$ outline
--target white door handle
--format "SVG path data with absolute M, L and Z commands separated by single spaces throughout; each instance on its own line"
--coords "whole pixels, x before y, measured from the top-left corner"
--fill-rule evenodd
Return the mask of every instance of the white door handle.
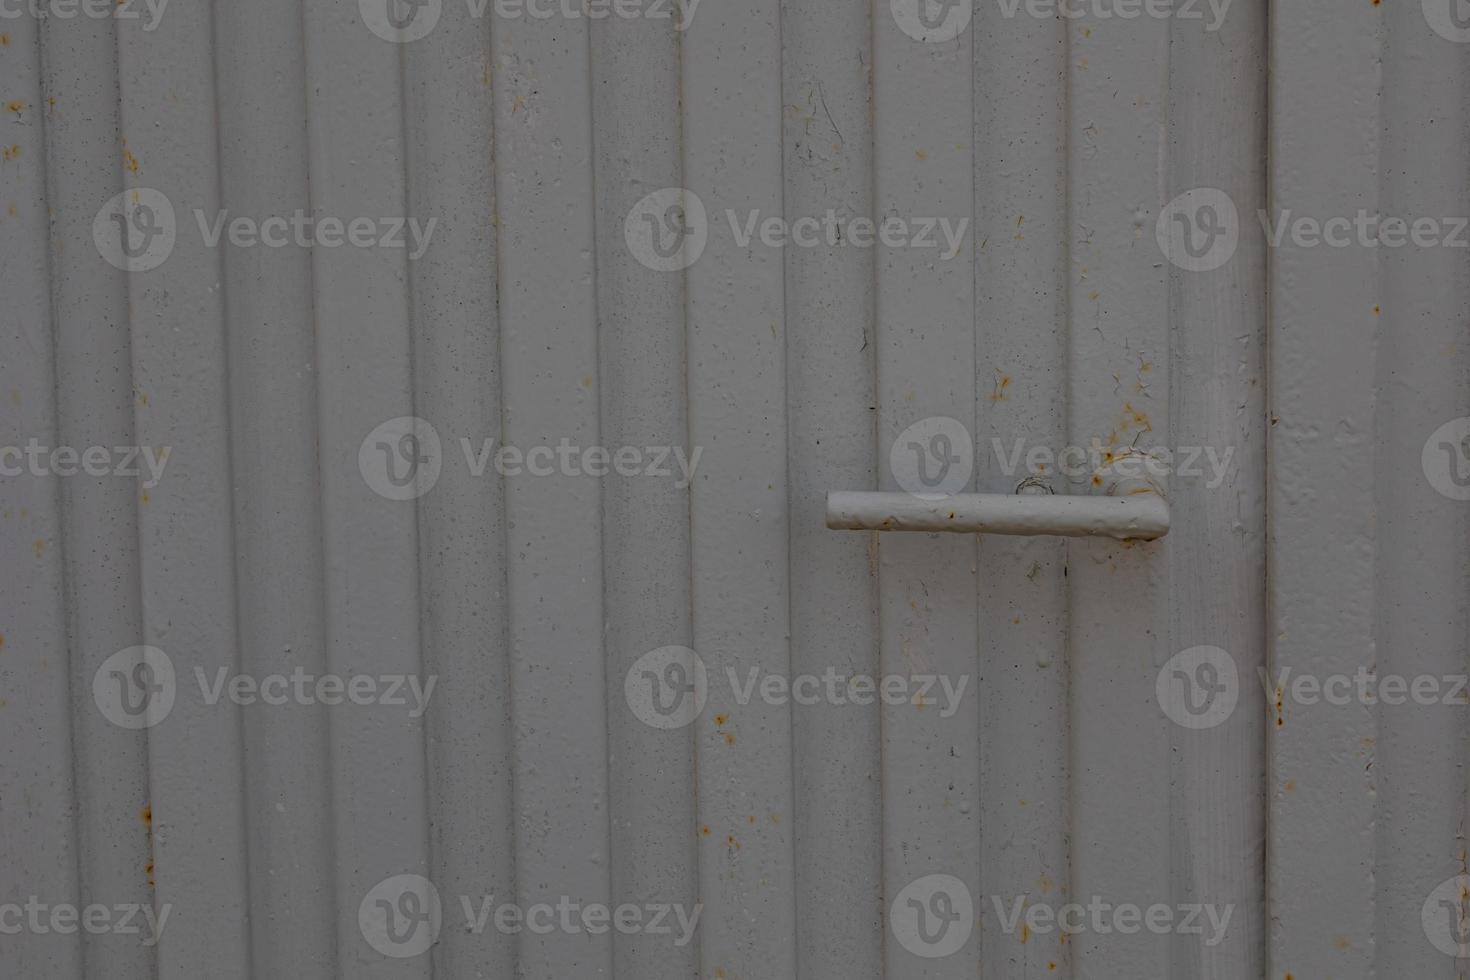
M 1048 493 L 984 494 L 962 494 L 928 500 L 905 492 L 875 492 L 831 491 L 827 499 L 826 527 L 842 530 L 953 532 L 1022 535 L 1103 536 L 1124 540 L 1154 540 L 1168 533 L 1171 513 L 1167 501 L 1155 489 L 1138 487 L 1120 496 L 1059 496 Z

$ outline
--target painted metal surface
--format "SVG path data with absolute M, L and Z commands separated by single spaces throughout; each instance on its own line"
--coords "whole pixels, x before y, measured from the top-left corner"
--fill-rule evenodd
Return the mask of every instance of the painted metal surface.
M 39 3 L 0 7 L 0 977 L 127 980 L 156 977 L 527 978 L 1344 978 L 1452 977 L 1465 970 L 1470 436 L 1465 160 L 1470 29 L 1449 0 L 1375 5 L 920 0 L 562 3 L 463 0 Z M 955 508 L 976 528 L 1116 532 L 1123 538 L 933 534 Z M 1148 461 L 1150 494 L 1110 497 L 1123 461 Z M 898 514 L 920 533 L 855 532 Z

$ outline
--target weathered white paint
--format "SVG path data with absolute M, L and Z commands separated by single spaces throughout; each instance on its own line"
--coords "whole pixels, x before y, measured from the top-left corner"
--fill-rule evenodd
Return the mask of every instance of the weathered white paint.
M 1458 967 L 1425 936 L 1423 900 L 1465 868 L 1464 706 L 1275 703 L 1273 671 L 1446 677 L 1466 671 L 1470 536 L 1464 504 L 1433 491 L 1418 458 L 1431 431 L 1470 412 L 1464 250 L 1268 247 L 1255 213 L 1466 215 L 1466 46 L 1433 32 L 1418 3 L 1272 6 L 1236 0 L 1222 21 L 1035 17 L 983 2 L 958 36 L 925 43 L 899 28 L 892 3 L 700 3 L 686 31 L 658 19 L 513 19 L 447 0 L 427 37 L 398 47 L 365 28 L 357 3 L 258 4 L 170 4 L 161 20 L 0 20 L 0 144 L 0 445 L 172 446 L 165 480 L 0 476 L 0 835 L 0 902 L 151 903 L 171 916 L 156 950 L 124 935 L 0 935 L 0 974 L 33 977 L 845 977 L 1448 978 Z M 1037 474 L 1054 495 L 1024 496 L 999 447 L 1089 445 L 1110 451 L 1199 446 L 1234 452 L 1219 482 L 1178 476 L 1155 495 L 1110 497 L 1086 475 Z M 434 676 L 429 712 L 201 703 L 194 672 L 285 673 Z M 255 217 L 281 213 L 438 219 L 428 250 L 207 247 L 195 211 Z M 560 901 L 703 906 L 692 942 L 643 934 L 547 935 L 466 929 L 463 904 Z M 666 446 L 700 456 L 692 481 L 470 472 L 461 444 L 557 445 Z M 823 216 L 969 220 L 957 251 L 740 242 L 729 219 Z M 1105 902 L 1233 907 L 1224 937 L 1005 929 L 1002 911 Z M 109 655 L 144 642 L 169 651 L 183 690 L 169 719 L 146 733 L 112 726 L 93 703 L 92 679 Z M 161 189 L 178 209 L 179 242 L 162 268 L 128 275 L 100 260 L 91 235 L 98 207 L 126 187 Z M 889 451 L 901 431 L 935 415 L 972 428 L 964 496 L 895 506 Z M 415 414 L 437 427 L 445 464 L 432 490 L 415 501 L 383 499 L 364 483 L 357 452 L 376 425 Z M 362 936 L 358 907 L 381 880 L 402 873 L 433 881 L 445 915 L 432 953 L 389 959 Z M 684 187 L 709 213 L 705 252 L 690 269 L 658 273 L 629 252 L 623 221 L 648 193 Z M 1154 239 L 1166 203 L 1196 187 L 1222 190 L 1240 216 L 1234 257 L 1210 272 L 1172 267 Z M 742 695 L 749 672 L 769 678 L 933 674 L 966 681 L 963 698 L 811 705 Z M 663 647 L 693 647 L 708 672 L 708 702 L 688 727 L 658 729 L 629 709 L 623 684 L 642 656 Z M 904 889 L 932 874 L 959 880 L 975 905 L 970 939 L 946 958 L 917 957 L 893 931 Z M 1179 653 L 1207 646 L 1232 658 L 1236 710 L 1210 728 L 1180 725 L 1158 698 Z M 927 533 L 956 523 L 1037 537 Z M 837 526 L 912 526 L 911 535 L 832 531 Z M 1146 541 L 1051 536 L 1099 529 Z

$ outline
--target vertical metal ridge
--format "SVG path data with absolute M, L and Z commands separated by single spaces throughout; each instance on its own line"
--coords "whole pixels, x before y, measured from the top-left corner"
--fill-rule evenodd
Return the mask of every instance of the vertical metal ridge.
M 1367 248 L 1333 249 L 1298 245 L 1288 240 L 1273 250 L 1270 301 L 1270 577 L 1268 657 L 1274 677 L 1282 669 L 1319 678 L 1353 672 L 1378 660 L 1375 573 L 1379 541 L 1372 475 L 1376 464 L 1373 434 L 1378 401 L 1374 380 L 1382 296 L 1378 258 Z M 1377 714 L 1370 704 L 1296 704 L 1287 686 L 1268 708 L 1272 806 L 1269 819 L 1270 969 L 1275 974 L 1371 977 L 1376 911 L 1374 825 L 1377 818 Z M 1382 5 L 1344 11 L 1322 0 L 1272 5 L 1272 217 L 1279 220 L 1286 210 L 1323 220 L 1360 206 L 1376 212 L 1380 203 L 1382 102 Z M 1334 323 L 1331 344 L 1323 344 L 1325 320 Z
M 1067 22 L 1061 18 L 1006 17 L 1003 5 L 980 4 L 975 13 L 975 220 L 970 239 L 975 248 L 977 349 L 975 358 L 977 491 L 1008 495 L 1033 476 L 1059 494 L 1084 492 L 1059 471 L 1055 458 L 1067 443 L 1069 232 L 1067 202 Z M 1071 943 L 1059 934 L 1026 936 L 996 918 L 991 897 L 1055 907 L 1069 900 L 1070 792 L 1066 540 L 980 536 L 979 664 L 970 695 L 981 701 L 981 879 L 987 895 L 980 913 L 981 976 L 1011 980 L 1071 977 Z M 1052 461 L 1027 455 L 1039 449 L 1054 453 Z
M 981 892 L 979 698 L 961 698 L 956 705 L 913 688 L 907 698 L 882 699 L 883 867 L 886 922 L 885 975 L 893 980 L 955 980 L 976 976 L 981 957 L 975 926 L 987 903 Z M 966 492 L 974 487 L 976 312 L 974 240 L 965 241 L 947 260 L 905 235 L 874 243 L 879 490 L 924 492 L 911 475 L 937 476 L 945 492 Z M 874 219 L 878 223 L 918 220 L 959 222 L 974 219 L 974 24 L 969 22 L 970 4 L 946 5 L 937 27 L 919 20 L 932 5 L 873 2 Z M 974 682 L 979 644 L 978 541 L 969 535 L 883 537 L 878 550 L 881 674 L 911 683 L 921 677 Z
M 1466 873 L 1464 797 L 1441 790 L 1460 781 L 1467 746 L 1463 703 L 1444 703 L 1444 679 L 1464 674 L 1470 558 L 1466 545 L 1466 505 L 1432 484 L 1429 468 L 1445 458 L 1434 434 L 1470 409 L 1465 328 L 1470 309 L 1464 248 L 1434 246 L 1378 249 L 1375 256 L 1382 293 L 1373 381 L 1378 394 L 1372 435 L 1375 460 L 1371 484 L 1379 539 L 1375 555 L 1374 622 L 1379 632 L 1375 669 L 1382 680 L 1373 771 L 1378 781 L 1373 843 L 1375 904 L 1372 967 L 1376 977 L 1448 975 L 1451 960 L 1426 937 L 1446 922 L 1447 909 L 1424 905 L 1443 884 Z M 1378 190 L 1382 215 L 1415 224 L 1426 220 L 1443 229 L 1446 218 L 1470 215 L 1470 196 L 1464 160 L 1470 129 L 1465 100 L 1469 48 L 1437 35 L 1426 16 L 1432 4 L 1384 7 Z M 1436 697 L 1389 703 L 1388 677 L 1435 678 Z M 1463 894 L 1455 896 L 1464 915 Z
M 1213 946 L 1194 934 L 1175 936 L 1169 974 L 1179 978 L 1260 977 L 1265 969 L 1265 718 L 1258 695 L 1266 648 L 1265 589 L 1265 294 L 1266 248 L 1254 218 L 1265 205 L 1265 3 L 1237 3 L 1214 33 L 1202 22 L 1179 19 L 1172 26 L 1168 164 L 1164 200 L 1200 187 L 1217 188 L 1235 202 L 1238 246 L 1224 266 L 1214 270 L 1170 269 L 1173 380 L 1169 387 L 1178 473 L 1169 486 L 1175 521 L 1171 554 L 1170 657 L 1204 645 L 1224 650 L 1236 670 L 1225 697 L 1233 707 L 1217 725 L 1193 730 L 1171 715 L 1171 821 L 1173 902 L 1234 910 L 1227 930 Z M 1210 456 L 1188 459 L 1202 450 L 1224 458 L 1225 473 L 1216 473 Z M 1232 78 L 1228 87 L 1211 81 Z
M 676 903 L 692 909 L 699 900 L 693 738 L 701 719 L 682 693 L 665 690 L 661 670 L 685 657 L 668 649 L 692 647 L 689 491 L 671 465 L 672 476 L 609 472 L 603 479 L 601 536 L 606 657 L 611 888 L 616 903 Z M 599 393 L 601 445 L 613 455 L 625 447 L 663 446 L 689 453 L 683 271 L 647 269 L 635 256 L 625 236 L 625 223 L 648 195 L 682 186 L 679 87 L 679 35 L 667 21 L 611 18 L 592 24 L 590 74 L 594 130 Z M 612 939 L 612 976 L 618 980 L 699 974 L 699 939 L 678 946 L 669 936 L 618 935 Z M 675 710 L 666 727 L 629 698 L 630 685 L 641 696 L 656 681 L 655 697 Z
M 1068 443 L 1090 453 L 1071 492 L 1099 493 L 1103 477 L 1089 472 L 1120 452 L 1170 444 L 1171 430 L 1167 400 L 1171 374 L 1165 261 L 1154 246 L 1150 227 L 1162 184 L 1167 121 L 1168 21 L 1154 16 L 1134 19 L 1090 18 L 1070 22 L 1069 236 L 1072 240 L 1070 282 Z M 1071 542 L 1068 546 L 1074 822 L 1071 884 L 1074 901 L 1170 903 L 1169 854 L 1155 842 L 1168 840 L 1168 722 L 1161 713 L 1139 709 L 1155 701 L 1157 673 L 1167 659 L 1168 557 L 1174 545 L 1166 538 L 1152 543 Z M 1073 969 L 1077 978 L 1172 975 L 1168 937 L 1147 931 L 1134 935 L 1090 929 L 1073 937 Z M 1149 386 L 1165 397 L 1151 398 Z
M 495 40 L 499 88 L 495 94 L 503 275 L 500 301 L 507 442 L 529 455 L 568 439 L 575 446 L 594 445 L 598 436 L 595 249 L 593 220 L 589 33 L 586 19 L 506 19 Z M 507 478 L 508 548 L 516 559 L 507 578 L 515 688 L 518 899 L 522 908 L 566 897 L 581 903 L 607 903 L 610 893 L 608 842 L 607 697 L 602 608 L 601 493 L 590 475 L 546 463 Z M 613 940 L 605 934 L 570 944 L 552 935 L 519 935 L 520 969 L 530 975 L 609 975 Z
M 133 445 L 131 361 L 124 274 L 103 263 L 92 241 L 92 218 L 104 200 L 123 188 L 117 154 L 119 95 L 116 45 L 113 22 L 48 20 L 41 25 L 44 100 L 33 108 L 45 118 L 48 160 L 71 159 L 74 167 L 49 166 L 48 195 L 52 203 L 51 305 L 55 336 L 58 436 L 62 445 Z M 68 639 L 71 680 L 70 730 L 74 755 L 81 900 L 86 903 L 96 900 L 151 899 L 144 869 L 150 860 L 146 825 L 118 817 L 142 813 L 147 801 L 146 733 L 117 729 L 96 709 L 90 684 L 98 666 L 114 652 L 142 641 L 135 483 L 111 477 L 85 481 L 73 479 L 64 486 L 62 531 L 67 572 Z M 122 936 L 84 936 L 82 966 L 87 976 L 104 979 L 155 974 L 153 951 Z M 114 345 L 110 350 L 97 334 L 107 329 Z
M 255 678 L 292 674 L 298 667 L 311 677 L 326 670 L 322 615 L 323 575 L 311 257 L 306 248 L 239 248 L 222 241 L 232 424 L 236 589 L 242 673 Z M 333 908 L 322 900 L 333 879 L 330 791 L 321 774 L 329 772 L 327 706 L 292 704 L 251 706 L 243 715 L 253 961 L 255 972 L 270 976 L 291 968 L 335 972 Z M 304 37 L 298 6 L 278 3 L 272 13 L 227 5 L 216 9 L 216 37 L 222 40 L 216 66 L 222 199 L 230 215 L 257 219 L 309 209 Z
M 144 640 L 173 660 L 179 695 L 170 714 L 150 730 L 149 745 L 157 899 L 172 923 L 158 947 L 160 976 L 246 976 L 249 966 L 243 772 L 229 760 L 241 759 L 239 718 L 234 704 L 207 705 L 192 695 L 195 670 L 238 669 L 232 527 L 218 517 L 233 512 L 228 473 L 228 404 L 222 381 L 226 367 L 219 256 L 188 236 L 192 208 L 208 211 L 219 204 L 210 11 L 185 7 L 148 34 L 134 22 L 121 20 L 118 33 L 123 133 L 129 188 L 153 187 L 174 204 L 178 244 L 162 267 L 129 276 L 137 438 L 141 445 L 172 447 L 167 479 L 141 494 L 140 518 Z M 173 54 L 168 60 L 153 55 L 164 46 Z
M 873 252 L 826 238 L 817 246 L 785 246 L 788 508 L 792 677 L 876 678 L 880 674 L 874 535 L 835 535 L 824 527 L 823 512 L 829 488 L 876 486 Z M 792 731 L 797 975 L 807 980 L 877 980 L 883 968 L 883 938 L 887 925 L 883 906 L 881 802 L 881 740 L 879 714 L 871 705 L 854 704 L 840 687 L 834 703 L 792 704 Z M 870 5 L 854 11 L 850 3 L 783 4 L 784 212 L 788 220 L 824 219 L 828 210 L 845 220 L 870 214 L 873 197 L 871 89 L 872 19 Z
M 778 217 L 782 206 L 780 128 L 780 6 L 777 0 L 756 0 L 742 5 L 705 5 L 683 39 L 685 183 L 707 208 L 709 228 L 703 257 L 688 269 L 690 442 L 707 450 L 691 495 L 691 551 L 694 648 L 710 670 L 710 698 L 697 726 L 696 759 L 700 815 L 699 862 L 704 909 L 702 971 L 792 980 L 795 965 L 790 711 L 756 696 L 741 704 L 728 676 L 789 676 L 789 526 L 785 434 L 785 356 L 782 264 L 778 250 L 756 240 L 742 246 L 731 233 L 724 212 Z
M 16 844 L 0 865 L 0 893 L 19 904 L 32 895 L 55 904 L 80 903 L 76 792 L 71 771 L 69 662 L 62 477 L 55 473 L 7 477 L 0 485 L 0 587 L 6 607 L 0 618 L 0 737 L 10 750 L 0 756 L 0 822 Z M 56 358 L 50 290 L 47 158 L 39 23 L 31 20 L 15 23 L 6 52 L 0 55 L 0 90 L 8 101 L 0 155 L 6 207 L 0 215 L 0 294 L 5 297 L 7 315 L 0 322 L 6 355 L 0 365 L 1 441 L 19 447 L 33 439 L 54 447 L 61 427 L 54 378 Z M 2 944 L 7 967 L 19 974 L 81 978 L 84 962 L 82 937 L 34 934 L 8 927 Z M 35 733 L 58 733 L 58 737 L 35 739 Z
M 479 452 L 487 439 L 501 447 L 499 336 L 491 19 L 474 20 L 467 6 L 448 3 L 433 34 L 406 46 L 404 113 L 409 213 L 422 221 L 438 219 L 430 249 L 412 265 L 415 411 L 441 433 L 444 469 L 435 486 L 419 500 L 420 615 L 425 679 L 436 681 L 426 720 L 431 879 L 441 891 L 446 923 L 434 953 L 435 976 L 513 976 L 515 939 L 492 926 L 474 933 L 461 926 L 461 897 L 501 902 L 515 893 L 510 701 L 506 649 L 504 487 L 494 466 L 473 474 L 460 450 L 464 439 Z
M 412 676 L 421 669 L 417 560 L 419 545 L 414 500 L 422 476 L 414 459 L 384 460 L 398 475 L 406 464 L 408 484 L 393 491 L 362 465 L 362 448 L 381 448 L 375 428 L 413 412 L 408 258 L 389 249 L 315 248 L 313 266 L 318 333 L 320 445 L 322 472 L 326 637 L 329 669 L 335 676 Z M 423 787 L 426 781 L 423 721 L 381 705 L 344 705 L 330 717 L 339 971 L 344 978 L 429 977 L 429 957 L 388 959 L 360 929 L 359 910 L 383 898 L 391 904 L 412 893 L 425 900 L 429 837 Z M 345 220 L 405 216 L 402 89 L 398 48 L 367 30 L 351 5 L 307 5 L 308 139 L 312 201 L 319 215 Z M 420 936 L 420 924 L 410 922 L 410 938 Z M 386 770 L 393 780 L 375 778 Z

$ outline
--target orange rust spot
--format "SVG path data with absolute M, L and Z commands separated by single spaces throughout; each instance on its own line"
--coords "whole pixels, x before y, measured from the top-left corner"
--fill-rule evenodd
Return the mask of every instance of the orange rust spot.
M 915 154 L 916 158 L 920 161 L 924 161 L 928 159 L 928 155 L 926 151 L 921 149 L 916 149 Z
M 1285 792 L 1289 794 L 1296 792 L 1297 785 L 1295 781 L 1291 780 L 1284 785 Z
M 11 36 L 7 33 L 0 34 L 0 47 L 6 47 L 10 46 L 11 40 Z
M 1101 486 L 1103 482 L 1101 476 L 1095 474 L 1092 478 L 1092 486 Z
M 153 820 L 153 816 L 151 804 L 144 806 L 140 812 L 140 819 L 145 825 L 151 828 Z
M 6 103 L 6 110 L 18 116 L 22 114 L 28 107 L 27 104 L 20 100 L 12 100 Z
M 156 882 L 154 874 L 155 868 L 154 862 L 150 860 L 145 867 L 145 872 L 147 877 L 147 881 L 150 888 L 156 888 Z
M 34 552 L 37 559 L 40 559 L 43 555 L 46 548 L 46 543 L 44 539 L 37 539 L 33 545 Z
M 715 717 L 716 726 L 724 726 L 728 721 L 728 715 L 720 714 Z
M 991 402 L 997 402 L 1005 400 L 1007 396 L 1006 391 L 1011 386 L 1013 379 L 1008 375 L 1003 374 L 998 377 L 993 390 L 990 396 Z
M 728 746 L 732 746 L 736 743 L 737 739 L 736 735 L 733 733 L 724 733 L 724 739 L 727 745 Z
M 740 845 L 732 833 L 731 835 L 727 835 L 727 846 L 734 849 L 740 849 Z
M 752 825 L 757 824 L 757 817 L 754 815 L 750 815 L 748 818 L 748 823 Z
M 1020 936 L 1020 941 L 1024 944 L 1028 943 L 1030 935 L 1029 925 L 1023 923 L 1022 926 Z
M 701 835 L 707 837 L 711 836 L 712 831 L 708 825 L 704 825 L 701 829 Z
M 3 649 L 5 642 L 5 638 L 3 634 L 0 634 L 0 649 Z
M 1053 971 L 1057 970 L 1057 965 L 1055 961 L 1049 961 L 1048 966 L 1048 970 Z
M 1334 947 L 1340 950 L 1346 950 L 1352 948 L 1352 943 L 1349 937 L 1345 936 L 1337 936 L 1334 941 Z
M 126 168 L 132 173 L 136 174 L 140 172 L 140 162 L 128 147 L 126 140 L 123 140 L 123 156 Z
M 0 155 L 4 161 L 8 162 L 13 161 L 19 157 L 21 153 L 21 146 L 17 144 L 4 148 Z
M 1373 308 L 1374 315 L 1381 315 L 1381 306 L 1376 304 Z

